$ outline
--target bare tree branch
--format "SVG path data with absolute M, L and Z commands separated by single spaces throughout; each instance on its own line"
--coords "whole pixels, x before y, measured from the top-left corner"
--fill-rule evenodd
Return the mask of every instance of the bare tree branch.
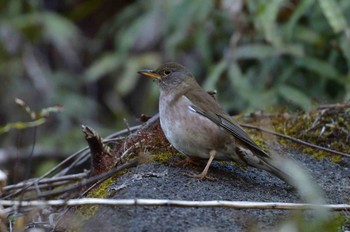
M 323 147 L 313 144 L 312 144 L 296 138 L 283 134 L 263 128 L 247 124 L 240 123 L 241 126 L 244 127 L 261 131 L 267 133 L 275 135 L 292 141 L 303 145 L 321 150 L 331 153 L 347 157 L 350 157 L 350 154 L 345 153 L 338 151 L 333 150 L 328 148 Z
M 91 198 L 83 198 L 82 199 L 56 200 L 40 201 L 42 200 L 24 201 L 0 200 L 0 205 L 7 206 L 35 207 L 52 206 L 68 206 L 91 205 L 101 205 L 124 206 L 163 206 L 186 207 L 223 207 L 239 209 L 268 209 L 291 210 L 312 210 L 321 208 L 334 211 L 350 210 L 350 204 L 327 204 L 321 205 L 301 203 L 270 202 L 261 202 L 239 201 L 223 201 L 219 200 L 205 201 L 192 201 L 180 200 L 158 199 L 113 199 Z
M 45 178 L 41 179 L 41 178 L 30 180 L 23 181 L 19 183 L 12 185 L 5 186 L 3 189 L 5 192 L 21 188 L 29 186 L 27 185 L 40 184 L 38 185 L 44 184 L 48 184 L 52 183 L 54 184 L 57 182 L 63 181 L 67 181 L 67 182 L 80 180 L 87 177 L 88 175 L 87 171 L 86 173 L 82 173 L 67 175 L 59 177 Z
M 118 172 L 137 165 L 138 161 L 136 157 L 135 159 L 116 167 L 108 171 L 98 175 L 92 177 L 88 179 L 84 179 L 78 183 L 67 187 L 51 191 L 49 191 L 38 194 L 38 196 L 34 196 L 34 200 L 35 198 L 48 197 L 52 197 L 65 193 L 70 192 L 77 189 L 85 187 L 97 181 L 102 181 L 109 178 L 110 177 Z M 33 197 L 27 199 L 29 199 L 29 200 L 33 199 Z

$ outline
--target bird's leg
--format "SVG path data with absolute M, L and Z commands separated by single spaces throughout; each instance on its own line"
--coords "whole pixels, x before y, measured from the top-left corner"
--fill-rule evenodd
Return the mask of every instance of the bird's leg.
M 194 178 L 203 179 L 205 178 L 208 172 L 210 166 L 215 157 L 216 153 L 216 152 L 217 151 L 213 150 L 211 151 L 210 151 L 209 155 L 210 155 L 209 159 L 203 171 L 202 172 L 202 173 L 196 175 L 194 174 L 190 175 L 192 174 L 186 174 L 186 175 Z
M 192 165 L 198 166 L 199 164 L 198 159 L 191 157 L 193 158 L 187 157 L 184 159 L 179 161 L 172 165 L 175 166 L 185 166 L 183 167 L 187 166 Z

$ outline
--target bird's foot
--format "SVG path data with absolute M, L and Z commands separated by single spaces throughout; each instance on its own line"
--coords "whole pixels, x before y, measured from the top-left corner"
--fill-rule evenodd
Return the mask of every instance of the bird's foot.
M 199 179 L 201 180 L 205 178 L 207 179 L 211 179 L 213 180 L 212 178 L 207 176 L 208 171 L 211 164 L 216 154 L 216 152 L 217 151 L 214 150 L 210 151 L 210 156 L 208 161 L 204 169 L 201 173 L 196 175 L 197 174 L 185 174 L 190 177 Z
M 190 173 L 183 173 L 183 175 L 189 177 L 201 180 L 207 179 L 208 180 L 214 181 L 217 180 L 215 177 L 210 176 L 205 173 L 198 174 Z
M 192 165 L 197 166 L 199 165 L 199 161 L 198 163 L 197 160 L 192 158 L 186 157 L 186 158 L 177 162 L 171 165 L 174 166 L 182 166 L 184 167 Z

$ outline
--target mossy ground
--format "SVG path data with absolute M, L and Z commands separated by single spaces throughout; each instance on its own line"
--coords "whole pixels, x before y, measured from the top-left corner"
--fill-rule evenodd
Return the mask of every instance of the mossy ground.
M 350 152 L 350 108 L 338 106 L 322 108 L 319 108 L 307 113 L 302 112 L 290 114 L 284 111 L 279 111 L 273 114 L 254 114 L 247 116 L 242 116 L 236 117 L 238 121 L 243 122 L 270 129 L 279 133 L 291 136 L 309 143 L 334 150 L 346 153 Z M 300 150 L 304 153 L 311 155 L 316 158 L 329 158 L 334 162 L 339 162 L 342 156 L 305 146 L 283 138 L 274 138 L 270 140 L 271 136 L 267 139 L 259 132 L 250 128 L 247 131 L 258 145 L 266 149 L 267 147 L 277 139 L 280 144 L 296 149 Z
M 81 205 L 83 206 L 75 207 L 71 208 L 71 212 L 67 214 L 69 216 L 64 220 L 66 225 L 63 227 L 69 231 L 80 231 L 81 227 L 84 223 L 87 220 L 92 217 L 97 213 L 100 206 L 98 205 Z M 86 195 L 87 198 L 107 198 L 108 194 L 108 190 L 113 183 L 115 182 L 116 178 L 125 173 L 121 173 L 106 180 L 91 189 Z
M 284 111 L 279 111 L 272 114 L 260 113 L 236 117 L 237 121 L 269 129 L 276 132 L 294 137 L 309 143 L 339 151 L 346 152 L 350 151 L 349 139 L 350 123 L 350 109 L 342 107 L 330 107 L 332 108 L 319 109 L 306 113 L 295 113 L 291 114 Z M 135 148 L 134 153 L 136 156 L 141 157 L 143 163 L 158 162 L 167 165 L 175 164 L 180 159 L 185 157 L 173 149 L 165 139 L 158 127 L 151 138 L 142 134 L 141 138 L 145 141 L 149 149 L 145 150 L 143 146 Z M 341 158 L 341 155 L 336 155 L 316 149 L 305 146 L 295 142 L 256 130 L 244 128 L 255 142 L 265 150 L 269 152 L 269 147 L 280 144 L 293 149 L 297 149 L 316 158 L 322 158 L 327 157 L 334 162 L 338 162 Z M 108 197 L 108 189 L 115 181 L 116 177 L 112 177 L 95 187 L 88 193 L 86 197 L 94 197 L 103 198 Z M 83 222 L 94 215 L 98 211 L 99 206 L 83 206 L 76 208 L 74 216 Z

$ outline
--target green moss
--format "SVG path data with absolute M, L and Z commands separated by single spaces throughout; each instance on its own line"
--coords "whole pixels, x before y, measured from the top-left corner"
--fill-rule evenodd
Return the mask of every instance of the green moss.
M 152 155 L 152 161 L 154 162 L 158 162 L 164 164 L 170 164 L 175 156 L 176 156 L 180 157 L 185 158 L 185 155 L 182 154 L 174 150 L 175 151 L 165 152 L 159 152 Z
M 100 206 L 96 205 L 82 205 L 84 206 L 75 207 L 71 209 L 70 218 L 67 222 L 67 223 L 65 227 L 68 231 L 80 231 L 80 226 L 84 224 L 84 221 L 88 220 L 90 218 L 95 215 Z M 104 181 L 90 190 L 86 196 L 88 198 L 106 198 L 108 195 L 108 188 L 114 183 L 117 176 L 118 176 L 122 174 L 117 174 L 119 175 L 110 178 Z
M 350 129 L 350 109 L 343 107 L 330 107 L 323 109 L 319 109 L 306 113 L 299 112 L 299 113 L 290 114 L 284 111 L 274 111 L 277 113 L 272 115 L 263 114 L 237 117 L 239 120 L 260 127 L 270 127 L 277 132 L 288 135 L 309 143 L 334 150 L 344 152 L 348 152 L 350 149 L 350 139 L 349 135 Z M 338 162 L 341 160 L 341 156 L 303 145 L 284 138 L 277 137 L 279 143 L 288 147 L 301 150 L 305 153 L 317 158 L 329 158 L 334 162 Z M 266 144 L 272 143 L 269 138 L 265 139 L 257 130 L 248 130 L 249 134 L 255 142 L 265 150 L 266 150 Z
M 266 145 L 266 141 L 261 137 L 259 137 L 255 135 L 252 135 L 250 136 L 255 143 L 265 151 L 268 151 L 268 149 Z
M 89 198 L 106 198 L 108 194 L 108 189 L 115 181 L 115 177 L 111 177 L 89 191 L 86 197 Z M 83 206 L 79 207 L 78 211 L 79 211 L 87 218 L 89 218 L 94 215 L 97 211 L 99 207 L 98 205 L 85 205 L 87 206 Z
M 346 143 L 350 126 L 350 116 L 348 111 L 341 108 L 331 108 L 331 109 L 315 111 L 305 114 L 296 115 L 293 119 L 285 121 L 283 131 L 281 131 L 281 126 L 274 127 L 276 130 L 283 133 L 284 132 L 289 135 L 319 146 L 345 152 L 350 150 L 349 143 Z M 341 160 L 341 156 L 320 150 L 303 146 L 303 151 L 306 153 L 311 155 L 316 158 L 330 158 L 332 161 L 337 162 Z M 297 148 L 301 146 L 294 143 L 293 146 Z M 288 144 L 291 145 L 290 141 Z
M 284 222 L 282 227 L 279 228 L 286 228 L 286 225 L 291 228 L 295 231 L 343 231 L 344 229 L 348 224 L 348 219 L 344 214 L 338 213 L 333 214 L 326 218 L 313 218 L 311 219 L 307 218 L 306 220 L 305 214 L 300 212 L 301 211 L 295 211 L 288 220 Z

